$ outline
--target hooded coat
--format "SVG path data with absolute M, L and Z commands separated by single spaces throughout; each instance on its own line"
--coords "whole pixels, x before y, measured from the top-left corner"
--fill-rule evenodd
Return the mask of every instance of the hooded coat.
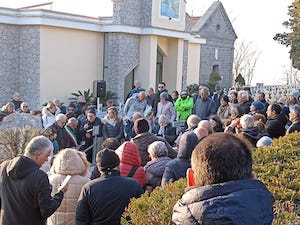
M 84 154 L 81 152 L 71 149 L 66 149 L 61 151 L 56 155 L 51 168 L 51 175 L 49 177 L 50 184 L 52 184 L 52 193 L 56 192 L 59 185 L 65 178 L 67 175 L 71 175 L 72 177 L 68 184 L 68 190 L 65 194 L 64 198 L 60 206 L 52 216 L 48 218 L 47 225 L 74 225 L 75 223 L 76 205 L 83 185 L 90 181 L 86 176 L 89 170 L 89 164 Z
M 187 191 L 176 204 L 173 209 L 172 221 L 177 225 L 219 225 L 223 224 L 238 225 L 271 225 L 273 218 L 273 207 L 274 199 L 271 193 L 267 189 L 264 184 L 257 180 L 253 179 L 242 179 L 244 180 L 239 180 L 193 188 Z
M 184 133 L 183 133 L 180 139 L 177 158 L 174 159 L 167 163 L 162 179 L 162 186 L 163 186 L 167 183 L 172 180 L 173 182 L 180 179 L 181 178 L 185 178 L 187 169 L 191 167 L 191 161 L 190 161 L 192 153 L 194 149 L 198 143 L 198 138 L 196 134 L 193 132 L 189 131 Z
M 0 169 L 0 198 L 1 208 L 0 225 L 26 225 L 30 224 L 35 225 L 46 225 L 46 220 L 60 205 L 64 195 L 61 191 L 57 193 L 52 197 L 51 194 L 51 186 L 48 180 L 47 174 L 40 170 L 38 165 L 30 158 L 24 156 L 20 156 L 8 161 L 2 163 Z
M 118 156 L 119 156 L 120 160 L 120 172 L 121 176 L 126 177 L 127 177 L 133 167 L 136 166 L 137 168 L 135 172 L 132 177 L 138 181 L 142 187 L 144 187 L 146 183 L 146 175 L 144 170 L 142 166 L 141 165 L 141 160 L 137 147 L 134 143 L 127 141 L 126 141 L 115 151 Z

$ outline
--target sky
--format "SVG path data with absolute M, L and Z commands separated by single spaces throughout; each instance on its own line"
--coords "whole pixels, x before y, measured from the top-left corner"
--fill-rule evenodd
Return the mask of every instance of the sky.
M 257 83 L 272 84 L 283 84 L 284 71 L 290 68 L 289 49 L 273 40 L 274 34 L 286 31 L 282 24 L 287 19 L 288 7 L 294 0 L 221 0 L 238 37 L 237 41 L 242 42 L 251 43 L 251 48 L 255 51 L 260 53 L 252 82 L 252 86 Z M 52 7 L 46 6 L 43 8 L 59 11 L 91 16 L 112 16 L 112 0 L 50 0 L 53 2 Z M 193 16 L 202 16 L 209 6 L 215 1 L 211 0 L 187 0 L 186 11 Z M 6 7 L 15 8 L 44 3 L 49 1 L 41 0 L 0 0 L 0 7 Z

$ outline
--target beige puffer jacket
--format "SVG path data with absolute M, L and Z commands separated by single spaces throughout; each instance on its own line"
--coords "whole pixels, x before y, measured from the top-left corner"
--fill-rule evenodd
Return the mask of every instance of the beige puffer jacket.
M 61 225 L 59 224 L 68 225 L 75 225 L 75 218 L 77 202 L 79 196 L 83 185 L 87 183 L 89 179 L 85 177 L 89 170 L 89 164 L 83 152 L 73 149 L 69 148 L 62 150 L 56 155 L 51 168 L 51 174 L 49 177 L 50 184 L 52 185 L 52 194 L 57 193 L 58 185 L 61 184 L 64 179 L 67 175 L 73 175 L 68 185 L 68 191 L 64 194 L 64 198 L 60 206 L 54 214 L 47 219 L 47 225 Z

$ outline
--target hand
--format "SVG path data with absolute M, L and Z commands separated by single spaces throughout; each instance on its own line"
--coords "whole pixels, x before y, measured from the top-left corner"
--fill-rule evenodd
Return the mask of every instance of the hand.
M 89 127 L 88 123 L 87 125 L 86 123 L 83 128 L 86 129 L 90 128 Z
M 65 187 L 60 190 L 64 193 L 68 190 L 68 185 L 69 184 L 65 185 Z M 58 186 L 59 189 L 60 185 L 60 183 Z

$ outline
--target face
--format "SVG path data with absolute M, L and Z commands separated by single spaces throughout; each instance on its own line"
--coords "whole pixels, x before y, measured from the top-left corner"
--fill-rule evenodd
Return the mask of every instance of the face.
M 217 124 L 217 122 L 215 120 L 211 119 L 209 121 L 211 126 L 214 128 Z
M 231 118 L 234 119 L 237 117 L 237 114 L 234 108 L 232 106 L 230 110 Z
M 109 110 L 108 113 L 108 117 L 112 119 L 116 119 L 114 118 L 116 117 L 114 112 L 111 110 Z
M 177 94 L 173 92 L 174 93 L 171 93 L 172 100 L 173 99 L 175 99 L 179 96 L 175 95 Z
M 263 94 L 259 93 L 261 94 L 258 94 L 258 100 L 263 101 L 264 99 L 264 98 Z
M 244 101 L 244 100 L 241 94 L 238 94 L 237 98 L 238 102 L 239 103 L 243 103 Z
M 48 157 L 49 157 L 52 151 L 50 148 L 48 151 L 41 151 L 36 154 L 33 159 L 37 164 L 40 167 L 46 162 L 48 161 Z
M 56 122 L 57 126 L 61 128 L 63 128 L 66 123 L 66 120 L 59 120 L 57 121 Z
M 140 94 L 138 97 L 138 99 L 141 103 L 146 97 L 146 95 L 145 94 Z
M 96 118 L 96 117 L 97 116 L 92 113 L 88 113 L 87 116 L 88 121 L 90 122 L 94 122 Z
M 15 93 L 13 96 L 13 100 L 18 101 L 20 101 L 20 93 Z
M 164 90 L 165 90 L 165 86 L 163 84 L 159 84 L 158 87 L 158 91 L 161 92 Z
M 255 112 L 256 108 L 252 105 L 250 105 L 250 110 L 251 112 Z
M 235 94 L 233 93 L 230 94 L 231 101 L 235 101 L 237 98 Z
M 106 104 L 108 108 L 113 106 L 113 103 L 111 102 L 106 102 Z
M 55 106 L 51 106 L 49 110 L 51 113 L 55 113 L 56 109 L 56 107 Z
M 206 100 L 208 97 L 208 93 L 202 88 L 199 93 L 201 97 L 201 99 Z
M 14 107 L 11 105 L 9 105 L 7 109 L 8 113 L 10 113 L 14 112 Z
M 60 100 L 56 99 L 55 101 L 54 99 L 54 103 L 56 106 L 60 106 Z
M 147 93 L 150 97 L 151 96 L 154 94 L 154 90 L 152 89 L 148 89 Z
M 273 105 L 269 105 L 266 112 L 268 118 L 273 118 L 274 117 L 274 113 L 271 109 L 271 106 Z
M 29 106 L 24 104 L 23 104 L 21 108 L 21 109 L 23 112 L 27 112 L 29 110 Z
M 139 89 L 140 87 L 141 89 L 141 83 L 138 82 L 134 84 L 135 88 Z
M 220 101 L 221 106 L 226 106 L 228 103 L 226 101 L 225 102 L 223 98 L 221 98 Z
M 297 115 L 294 110 L 291 110 L 289 114 L 289 120 L 293 122 L 297 120 L 297 118 L 298 120 Z

